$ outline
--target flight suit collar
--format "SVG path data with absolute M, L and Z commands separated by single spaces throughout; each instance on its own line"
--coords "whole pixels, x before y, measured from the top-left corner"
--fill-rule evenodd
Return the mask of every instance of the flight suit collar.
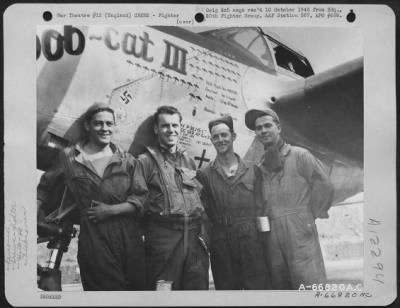
M 155 152 L 157 152 L 161 154 L 164 158 L 165 159 L 169 160 L 176 161 L 186 153 L 186 149 L 178 145 L 177 146 L 176 152 L 174 153 L 169 152 L 168 149 L 167 149 L 160 144 L 158 143 L 155 144 L 151 146 L 146 146 L 147 151 L 153 155 L 155 155 Z
M 165 146 L 161 144 L 157 144 L 157 147 L 160 152 L 164 155 L 176 156 L 177 157 L 183 154 L 186 150 L 182 147 L 178 145 L 177 146 L 176 151 L 175 153 L 171 153 Z
M 215 158 L 210 164 L 210 167 L 221 176 L 224 180 L 225 181 L 233 185 L 246 173 L 249 168 L 249 167 L 245 162 L 245 161 L 241 159 L 239 155 L 235 153 L 236 158 L 237 156 L 238 162 L 238 169 L 234 177 L 232 178 L 228 178 L 228 177 L 223 170 L 218 164 Z
M 278 143 L 278 149 L 276 155 L 276 156 L 269 160 L 267 160 L 267 152 L 264 153 L 258 166 L 269 173 L 272 172 L 277 172 L 282 169 L 285 160 L 291 150 L 291 145 L 288 144 L 282 140 Z
M 113 153 L 113 155 L 110 160 L 108 164 L 108 165 L 121 162 L 123 153 L 121 149 L 113 143 L 110 143 L 110 147 Z M 82 154 L 83 150 L 84 142 L 79 142 L 81 143 L 76 144 L 74 148 L 75 151 L 74 160 L 86 166 L 87 165 Z

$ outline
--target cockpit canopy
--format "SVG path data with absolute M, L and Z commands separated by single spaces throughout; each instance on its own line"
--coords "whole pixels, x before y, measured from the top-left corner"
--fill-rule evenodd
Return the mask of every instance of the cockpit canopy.
M 224 28 L 216 30 L 206 31 L 198 34 L 206 36 L 212 37 L 229 44 L 239 51 L 241 51 L 251 57 L 263 67 L 267 70 L 277 71 L 286 75 L 289 77 L 298 78 L 300 77 L 305 78 L 315 74 L 308 60 L 301 53 L 296 51 L 264 32 L 261 28 L 251 27 L 243 27 L 241 28 Z

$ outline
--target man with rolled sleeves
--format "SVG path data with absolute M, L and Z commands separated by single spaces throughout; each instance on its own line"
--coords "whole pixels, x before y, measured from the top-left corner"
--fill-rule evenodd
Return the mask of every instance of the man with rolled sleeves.
M 261 242 L 256 227 L 256 217 L 261 209 L 257 209 L 254 195 L 255 165 L 244 161 L 234 152 L 233 143 L 236 137 L 233 127 L 232 117 L 226 116 L 209 122 L 209 128 L 212 142 L 217 152 L 217 158 L 206 167 L 198 170 L 197 177 L 203 186 L 202 198 L 209 220 L 210 252 L 211 266 L 216 290 L 268 289 L 268 275 Z
M 269 262 L 273 289 L 298 289 L 303 284 L 304 286 L 322 283 L 326 283 L 326 273 L 315 222 L 315 218 L 328 218 L 327 212 L 332 203 L 333 195 L 333 187 L 321 163 L 306 149 L 288 144 L 280 138 L 281 127 L 278 115 L 272 109 L 260 110 L 252 109 L 245 114 L 245 124 L 249 129 L 254 130 L 257 138 L 264 146 L 265 151 L 259 165 L 261 197 L 271 225 L 270 237 L 266 244 L 269 255 Z
M 112 140 L 115 130 L 115 116 L 114 111 L 107 103 L 97 102 L 90 106 L 83 116 L 84 137 L 76 144 L 62 150 L 53 166 L 43 174 L 37 189 L 37 207 L 38 223 L 42 224 L 45 219 L 44 206 L 47 211 L 53 206 L 54 196 L 54 191 L 63 193 L 62 198 L 72 203 L 77 202 L 80 229 L 77 255 L 83 289 L 87 291 L 132 291 L 145 289 L 145 259 L 141 226 L 139 222 L 141 204 L 146 199 L 147 191 L 141 189 L 142 178 L 138 176 L 138 162 L 128 153 L 119 148 Z

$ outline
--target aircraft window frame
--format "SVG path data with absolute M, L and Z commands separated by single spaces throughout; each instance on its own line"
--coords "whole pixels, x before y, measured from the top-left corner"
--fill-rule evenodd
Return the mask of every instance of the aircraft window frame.
M 257 63 L 256 67 L 260 66 L 264 71 L 277 72 L 288 77 L 297 79 L 304 78 L 314 75 L 313 69 L 307 58 L 300 53 L 287 46 L 270 35 L 264 32 L 261 27 L 234 27 L 232 28 L 225 28 L 215 32 L 211 31 L 211 36 L 217 39 L 225 41 L 231 45 L 234 45 L 238 52 L 242 52 L 248 59 Z M 251 47 L 258 42 L 258 39 L 261 39 L 265 49 L 265 53 L 258 55 L 258 53 L 251 50 Z M 250 29 L 255 35 L 249 40 L 245 42 L 235 38 L 238 34 L 242 34 Z M 275 52 L 277 47 L 283 56 L 283 63 L 277 59 Z M 263 55 L 266 55 L 267 59 L 264 59 Z
M 274 61 L 274 57 L 271 51 L 270 47 L 268 43 L 264 37 L 263 32 L 259 28 L 253 27 L 243 27 L 239 28 L 225 36 L 225 39 L 228 40 L 236 45 L 247 53 L 251 55 L 257 62 L 268 69 L 276 71 L 276 64 Z M 255 53 L 250 48 L 259 40 L 261 40 L 270 59 L 264 61 Z M 255 31 L 255 36 L 246 44 L 242 44 L 240 41 L 235 39 L 235 36 L 247 30 Z
M 274 69 L 276 68 L 276 63 L 275 63 L 273 54 L 268 43 L 265 39 L 261 32 L 260 35 L 253 40 L 252 41 L 249 45 L 248 47 L 248 51 L 254 55 L 267 67 Z M 263 54 L 259 56 L 259 55 L 252 51 L 252 47 L 255 46 L 259 41 L 262 45 L 264 51 Z M 263 57 L 263 56 L 268 58 L 269 59 L 263 58 Z
M 273 57 L 277 70 L 289 73 L 292 77 L 294 75 L 298 77 L 305 78 L 314 75 L 313 69 L 307 58 L 298 52 L 290 48 L 264 32 L 262 32 L 268 41 L 270 46 Z M 277 51 L 282 55 L 280 61 L 277 57 Z

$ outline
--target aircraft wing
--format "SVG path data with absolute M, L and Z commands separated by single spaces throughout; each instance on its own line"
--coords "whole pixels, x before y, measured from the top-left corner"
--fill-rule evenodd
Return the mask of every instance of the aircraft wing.
M 319 74 L 306 78 L 303 86 L 292 92 L 277 98 L 272 106 L 290 126 L 300 134 L 307 136 L 311 143 L 303 146 L 312 146 L 316 143 L 321 148 L 325 148 L 335 152 L 338 159 L 343 155 L 343 159 L 350 160 L 362 167 L 363 163 L 363 90 L 363 58 L 358 58 Z

